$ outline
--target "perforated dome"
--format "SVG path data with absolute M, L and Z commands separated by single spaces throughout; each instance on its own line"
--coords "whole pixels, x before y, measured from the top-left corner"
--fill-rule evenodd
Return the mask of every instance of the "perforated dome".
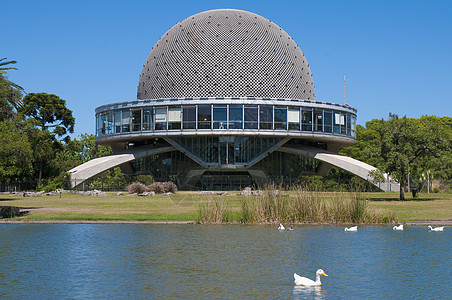
M 304 99 L 315 100 L 314 84 L 309 66 L 304 55 L 293 39 L 281 28 L 269 20 L 253 13 L 239 10 L 220 9 L 198 13 L 178 23 L 162 36 L 152 49 L 144 65 L 140 76 L 137 95 L 137 99 L 179 98 L 192 97 L 250 97 Z

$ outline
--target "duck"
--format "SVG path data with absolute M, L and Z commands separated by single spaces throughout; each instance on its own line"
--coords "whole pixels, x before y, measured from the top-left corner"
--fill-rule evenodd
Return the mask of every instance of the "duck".
M 434 228 L 430 225 L 428 225 L 428 229 L 431 231 L 442 231 L 444 230 L 444 226 L 440 227 L 434 227 Z
M 279 224 L 278 230 L 285 230 L 285 227 L 281 224 Z
M 396 230 L 404 230 L 404 228 L 403 224 L 398 225 L 400 226 L 393 226 L 393 228 L 391 229 Z
M 284 230 L 288 231 L 293 231 L 294 229 L 293 225 L 290 226 Z
M 328 276 L 322 269 L 318 269 L 316 272 L 316 281 L 314 281 L 308 278 L 297 275 L 299 274 L 294 273 L 294 284 L 298 286 L 320 286 L 321 284 L 320 276 L 322 275 L 328 277 Z
M 347 227 L 343 230 L 346 231 L 357 231 L 358 230 L 358 226 L 352 226 L 354 227 L 349 227 L 348 229 Z

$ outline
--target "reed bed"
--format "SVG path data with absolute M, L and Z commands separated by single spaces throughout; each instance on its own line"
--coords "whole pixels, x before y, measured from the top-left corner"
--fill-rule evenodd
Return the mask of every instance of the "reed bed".
M 198 209 L 198 222 L 206 224 L 217 224 L 228 223 L 233 220 L 233 216 L 231 207 L 224 198 L 214 198 L 210 197 L 207 202 L 199 204 Z
M 370 223 L 388 223 L 395 222 L 395 215 L 386 215 L 380 212 L 368 209 L 366 200 L 363 200 L 358 192 L 346 192 L 324 193 L 298 188 L 285 193 L 276 193 L 275 190 L 266 190 L 261 196 L 247 197 L 241 201 L 242 223 L 323 223 L 334 224 L 351 223 L 355 224 Z

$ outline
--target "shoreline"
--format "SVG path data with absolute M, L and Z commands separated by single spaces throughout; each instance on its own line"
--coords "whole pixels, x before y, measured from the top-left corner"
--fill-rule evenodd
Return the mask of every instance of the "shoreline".
M 14 218 L 0 218 L 0 224 L 147 224 L 203 224 L 198 221 L 217 221 L 210 219 L 200 219 L 200 209 L 212 201 L 227 202 L 232 215 L 223 224 L 240 225 L 242 218 L 241 214 L 242 204 L 247 198 L 243 196 L 225 197 L 220 195 L 211 195 L 203 196 L 196 192 L 187 192 L 183 191 L 173 195 L 157 195 L 153 197 L 129 196 L 117 196 L 110 193 L 103 197 L 91 196 L 83 196 L 79 194 L 63 194 L 61 198 L 52 196 L 22 197 L 7 195 L 0 195 L 0 205 L 20 208 L 19 214 Z M 353 224 L 350 218 L 317 219 L 317 222 L 298 221 L 294 225 L 300 226 L 349 226 L 353 225 L 368 226 L 394 225 L 403 224 L 408 226 L 413 225 L 452 226 L 452 194 L 429 194 L 412 201 L 399 201 L 395 198 L 399 195 L 382 193 L 363 193 L 362 198 L 366 200 L 368 212 L 374 214 L 377 218 L 369 218 L 367 222 Z M 323 199 L 328 199 L 339 196 L 333 192 L 325 192 L 317 196 Z M 270 222 L 261 222 L 254 225 L 275 225 Z M 338 220 L 349 220 L 346 222 L 335 222 Z M 287 224 L 292 223 L 288 221 L 282 223 Z
M 0 219 L 0 224 L 138 224 L 164 224 L 168 225 L 173 224 L 178 225 L 199 224 L 195 221 L 152 221 L 135 221 L 113 220 L 21 220 L 7 219 L 9 220 Z
M 154 220 L 144 221 L 135 221 L 113 220 L 28 220 L 0 219 L 0 224 L 122 224 L 145 225 L 192 225 L 196 224 L 203 225 L 273 225 L 278 223 L 252 224 L 244 224 L 239 222 L 212 224 L 202 224 L 196 221 L 163 221 L 165 220 L 158 221 Z M 408 226 L 426 226 L 431 225 L 440 226 L 452 226 L 452 219 L 448 219 L 444 220 L 426 220 L 402 222 L 398 223 Z M 340 226 L 351 225 L 346 223 L 342 224 L 338 223 L 334 224 L 330 223 L 295 223 L 292 225 L 303 226 Z M 395 224 L 389 223 L 385 224 L 361 224 L 358 226 L 392 226 Z

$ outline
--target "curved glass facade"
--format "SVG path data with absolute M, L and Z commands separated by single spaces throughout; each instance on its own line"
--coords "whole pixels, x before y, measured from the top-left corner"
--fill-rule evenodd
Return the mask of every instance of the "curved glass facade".
M 128 105 L 114 105 L 100 108 L 96 115 L 96 136 L 100 137 L 125 133 L 144 132 L 155 132 L 161 135 L 166 131 L 183 130 L 181 131 L 210 130 L 218 131 L 219 136 L 230 130 L 265 130 L 311 132 L 345 136 L 355 138 L 356 126 L 356 110 L 346 106 L 322 102 L 308 101 L 309 106 L 301 101 L 280 101 L 285 104 L 274 104 L 278 101 L 262 100 L 255 104 L 251 101 L 240 101 L 246 103 L 214 103 L 217 101 L 209 101 L 205 104 L 198 101 L 176 101 L 181 104 L 171 104 L 171 101 L 155 100 L 141 103 L 136 101 Z M 161 102 L 167 102 L 162 106 Z
M 184 180 L 189 174 L 190 170 L 195 170 L 199 169 L 199 165 L 179 151 L 172 151 L 163 154 L 150 156 L 133 162 L 133 166 L 135 171 L 141 174 L 149 172 L 154 177 L 156 181 L 172 181 L 179 187 L 190 190 L 232 190 L 249 186 L 255 184 L 252 176 L 245 170 L 236 169 L 232 170 L 209 169 L 202 173 L 197 180 L 188 186 L 184 184 Z M 277 185 L 289 186 L 298 183 L 300 176 L 311 175 L 315 174 L 316 170 L 320 163 L 316 159 L 275 151 L 267 156 L 256 164 L 250 171 L 264 171 L 269 181 Z
M 123 170 L 132 174 L 151 174 L 157 180 L 170 180 L 176 183 L 180 189 L 212 189 L 237 188 L 252 184 L 263 186 L 269 182 L 289 185 L 295 183 L 302 174 L 316 174 L 321 163 L 310 157 L 288 153 L 278 150 L 281 146 L 291 143 L 328 149 L 330 141 L 336 145 L 349 145 L 355 140 L 356 126 L 356 110 L 349 106 L 317 101 L 289 99 L 269 99 L 249 97 L 237 98 L 200 98 L 148 99 L 110 104 L 96 108 L 96 140 L 103 145 L 115 145 L 115 152 L 131 147 L 146 147 L 153 148 L 171 145 L 172 150 L 142 158 L 133 162 L 129 168 Z

